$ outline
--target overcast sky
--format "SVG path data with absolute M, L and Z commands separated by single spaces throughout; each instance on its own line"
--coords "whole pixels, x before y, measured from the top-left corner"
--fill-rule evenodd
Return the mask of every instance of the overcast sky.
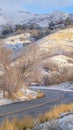
M 11 9 L 12 10 L 16 9 L 21 10 L 30 11 L 34 13 L 48 13 L 54 11 L 59 11 L 57 10 L 62 11 L 69 12 L 73 13 L 73 0 L 0 0 L 0 8 L 7 10 L 6 11 Z

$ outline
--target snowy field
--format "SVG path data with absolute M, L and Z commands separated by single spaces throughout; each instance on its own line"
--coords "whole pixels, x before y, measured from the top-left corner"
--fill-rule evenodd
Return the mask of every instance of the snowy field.
M 68 114 L 70 115 L 65 116 L 62 118 L 50 121 L 48 121 L 40 125 L 38 125 L 32 130 L 73 130 L 73 114 Z
M 66 82 L 54 85 L 44 86 L 36 86 L 34 85 L 30 88 L 35 89 L 47 89 L 58 90 L 69 91 L 73 91 L 73 82 L 72 81 L 70 82 Z

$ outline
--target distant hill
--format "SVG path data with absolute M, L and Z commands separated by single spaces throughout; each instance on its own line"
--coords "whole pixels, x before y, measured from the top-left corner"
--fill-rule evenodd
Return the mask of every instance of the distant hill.
M 36 14 L 28 12 L 27 12 L 20 10 L 15 10 L 12 12 L 6 12 L 5 10 L 1 9 L 0 10 L 0 29 L 3 34 L 4 35 L 8 33 L 10 33 L 14 32 L 18 30 L 24 30 L 29 29 L 27 30 L 31 29 L 29 30 L 36 29 L 44 29 L 46 28 L 46 31 L 43 33 L 50 32 L 47 29 L 52 30 L 59 28 L 66 28 L 64 27 L 73 23 L 73 14 L 69 14 L 64 12 L 56 11 L 52 13 L 46 14 Z
M 66 13 L 58 11 L 52 12 L 54 13 L 46 14 L 35 14 L 28 12 L 27 12 L 20 10 L 15 10 L 12 12 L 8 12 L 6 13 L 3 9 L 1 10 L 0 11 L 0 25 L 11 24 L 15 25 L 16 24 L 22 24 L 26 23 L 24 24 L 29 23 L 36 23 L 41 27 L 47 27 L 48 26 L 50 22 L 58 22 L 62 20 L 66 20 L 68 18 L 73 18 L 73 15 L 71 14 Z

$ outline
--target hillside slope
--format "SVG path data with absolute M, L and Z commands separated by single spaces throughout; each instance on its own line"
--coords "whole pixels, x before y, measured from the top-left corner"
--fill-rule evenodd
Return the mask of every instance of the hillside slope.
M 32 48 L 30 44 L 28 51 L 30 48 L 30 53 L 29 55 L 26 51 L 27 58 L 32 55 L 32 59 L 33 63 L 29 72 L 28 77 L 30 77 L 26 79 L 30 79 L 32 83 L 33 82 L 41 84 L 49 85 L 50 84 L 54 84 L 67 81 L 72 81 L 73 79 L 73 28 L 67 28 L 69 29 L 62 30 L 56 33 L 55 33 L 43 38 L 35 43 Z M 22 58 L 19 58 L 17 61 L 20 63 L 25 63 L 25 59 L 23 54 Z

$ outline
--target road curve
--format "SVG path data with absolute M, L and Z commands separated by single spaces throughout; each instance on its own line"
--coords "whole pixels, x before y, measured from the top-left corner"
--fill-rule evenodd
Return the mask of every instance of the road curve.
M 30 101 L 26 101 L 22 102 L 14 103 L 2 106 L 0 106 L 0 121 L 1 121 L 6 118 L 12 118 L 16 117 L 20 118 L 20 119 L 25 117 L 26 116 L 31 116 L 29 115 L 34 116 L 36 116 L 45 112 L 51 109 L 56 105 L 63 103 L 68 103 L 73 102 L 73 92 L 69 92 L 54 90 L 50 90 L 45 89 L 41 90 L 45 93 L 45 97 L 43 97 L 43 98 Z

